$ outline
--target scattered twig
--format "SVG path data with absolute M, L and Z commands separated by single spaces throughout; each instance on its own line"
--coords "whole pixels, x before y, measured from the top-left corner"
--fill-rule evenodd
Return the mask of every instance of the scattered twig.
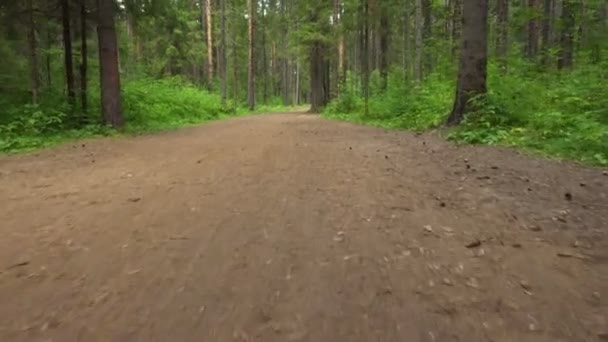
M 25 266 L 30 264 L 30 261 L 26 260 L 27 261 L 21 261 L 14 264 L 6 268 L 8 270 L 19 267 Z
M 568 252 L 558 252 L 557 255 L 558 257 L 567 258 L 575 258 L 583 260 L 586 260 L 590 258 L 588 257 L 580 254 Z
M 481 240 L 477 239 L 471 242 L 466 245 L 465 246 L 465 247 L 470 249 L 471 248 L 475 248 L 481 246 L 482 243 Z

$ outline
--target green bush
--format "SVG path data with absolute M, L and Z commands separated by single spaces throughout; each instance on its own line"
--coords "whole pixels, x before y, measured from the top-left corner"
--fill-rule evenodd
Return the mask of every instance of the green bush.
M 503 76 L 491 64 L 488 96 L 481 112 L 469 114 L 462 126 L 450 133 L 450 139 L 467 143 L 498 144 L 517 146 L 543 153 L 549 156 L 572 159 L 596 165 L 608 165 L 608 85 L 605 81 L 607 73 L 598 67 L 588 67 L 569 73 L 558 74 L 552 73 L 518 73 L 516 69 Z
M 502 73 L 494 62 L 489 65 L 488 94 L 476 104 L 478 111 L 468 114 L 463 124 L 449 133 L 449 138 L 458 142 L 474 144 L 497 144 L 521 147 L 555 157 L 572 159 L 595 165 L 608 165 L 608 69 L 608 65 L 594 65 L 582 66 L 571 72 L 544 72 L 520 59 L 512 59 L 507 74 Z M 359 90 L 343 92 L 341 96 L 330 103 L 323 113 L 326 117 L 369 124 L 383 127 L 422 130 L 438 127 L 444 123 L 453 103 L 455 88 L 451 75 L 432 74 L 421 83 L 405 82 L 402 71 L 394 70 L 390 75 L 387 89 L 383 92 L 378 89 L 380 82 L 373 77 L 371 96 L 369 100 L 369 114 L 365 115 L 363 102 Z M 347 86 L 351 90 L 357 87 Z
M 202 122 L 219 118 L 220 114 L 227 114 L 232 110 L 222 107 L 220 96 L 195 87 L 182 80 L 176 78 L 172 79 L 154 80 L 149 79 L 130 81 L 123 88 L 123 108 L 128 131 L 152 131 L 183 126 Z
M 359 94 L 360 90 L 353 87 L 347 87 L 338 98 L 331 102 L 325 109 L 323 113 L 326 117 L 371 124 L 383 127 L 422 130 L 439 125 L 444 119 L 450 108 L 453 95 L 452 83 L 441 80 L 438 76 L 429 77 L 425 82 L 418 85 L 410 84 L 403 82 L 404 78 L 402 71 L 396 70 L 389 74 L 387 89 L 383 91 L 379 88 L 381 83 L 375 73 L 370 84 L 369 113 L 365 114 L 364 101 Z
M 127 125 L 125 131 L 131 133 L 154 131 L 188 125 L 216 119 L 221 115 L 233 111 L 222 107 L 220 97 L 197 88 L 179 79 L 147 80 L 126 81 L 123 86 L 123 109 Z M 112 134 L 112 130 L 101 125 L 99 90 L 92 84 L 89 101 L 90 105 L 88 114 L 79 113 L 75 110 L 70 110 L 70 106 L 62 100 L 63 96 L 49 96 L 41 100 L 41 105 L 25 105 L 15 104 L 8 101 L 3 113 L 6 123 L 0 125 L 0 151 L 8 152 L 49 146 L 70 139 Z

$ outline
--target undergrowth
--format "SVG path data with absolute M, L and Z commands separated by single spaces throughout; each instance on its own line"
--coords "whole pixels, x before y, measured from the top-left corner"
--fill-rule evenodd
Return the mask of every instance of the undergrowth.
M 50 94 L 43 98 L 38 105 L 14 105 L 4 99 L 3 113 L 0 113 L 0 152 L 14 152 L 31 150 L 55 145 L 67 140 L 119 134 L 139 134 L 171 129 L 202 123 L 208 121 L 234 116 L 244 115 L 252 113 L 239 103 L 236 109 L 230 100 L 224 107 L 219 95 L 208 92 L 176 78 L 157 80 L 147 79 L 133 80 L 124 82 L 122 90 L 122 104 L 126 125 L 124 129 L 118 132 L 100 124 L 101 119 L 99 93 L 99 89 L 91 89 L 89 100 L 90 106 L 87 114 L 80 113 L 77 107 L 73 111 L 68 104 L 59 100 L 64 97 L 60 94 Z M 259 106 L 254 113 L 274 112 L 288 110 L 278 104 Z
M 575 160 L 592 165 L 608 165 L 608 75 L 607 69 L 600 65 L 584 67 L 568 73 L 542 73 L 534 70 L 523 62 L 502 75 L 495 64 L 489 66 L 488 95 L 478 106 L 482 110 L 468 115 L 462 125 L 449 131 L 448 138 L 460 143 L 514 146 L 537 152 L 550 157 Z M 441 126 L 450 112 L 454 96 L 454 83 L 436 75 L 432 75 L 420 84 L 410 84 L 403 82 L 399 71 L 390 75 L 387 89 L 383 92 L 373 90 L 369 102 L 369 114 L 364 115 L 364 103 L 357 89 L 346 87 L 339 98 L 333 101 L 324 111 L 325 117 L 391 128 L 418 130 L 425 130 Z

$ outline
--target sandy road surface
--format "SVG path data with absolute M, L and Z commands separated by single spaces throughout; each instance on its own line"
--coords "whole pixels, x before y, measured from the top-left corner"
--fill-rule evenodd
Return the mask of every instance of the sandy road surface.
M 280 114 L 240 118 L 151 136 L 78 142 L 30 155 L 0 157 L 0 341 L 129 341 L 366 341 L 607 341 L 608 335 L 608 178 L 602 171 L 527 157 L 502 148 L 456 147 L 433 136 L 383 130 L 330 121 L 306 114 Z

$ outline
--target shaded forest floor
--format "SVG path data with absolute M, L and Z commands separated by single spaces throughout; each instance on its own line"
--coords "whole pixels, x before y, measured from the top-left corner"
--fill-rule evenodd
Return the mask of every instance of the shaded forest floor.
M 105 138 L 68 144 L 34 154 L 0 157 L 0 341 L 517 341 L 605 341 L 608 337 L 608 177 L 601 170 L 528 157 L 509 149 L 453 145 L 432 135 L 392 131 L 324 120 L 309 114 L 280 114 L 244 117 L 160 134 L 128 138 Z

